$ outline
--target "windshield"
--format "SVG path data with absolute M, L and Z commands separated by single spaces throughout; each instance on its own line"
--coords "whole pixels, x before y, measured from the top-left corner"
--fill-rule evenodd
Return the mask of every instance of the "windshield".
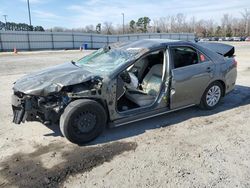
M 135 57 L 136 53 L 131 53 L 133 52 L 119 49 L 108 49 L 102 48 L 98 50 L 89 55 L 86 56 L 76 62 L 76 65 L 85 68 L 91 72 L 96 72 L 101 73 L 107 75 L 111 73 L 127 62 L 133 60 Z

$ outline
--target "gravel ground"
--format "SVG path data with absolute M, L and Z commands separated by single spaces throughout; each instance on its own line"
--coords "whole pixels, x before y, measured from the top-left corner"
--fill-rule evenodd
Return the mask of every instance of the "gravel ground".
M 84 52 L 74 51 L 40 52 L 23 52 L 16 55 L 9 53 L 0 53 L 0 152 L 0 187 L 137 187 L 250 187 L 250 115 L 250 43 L 232 43 L 236 48 L 236 58 L 238 62 L 238 74 L 237 85 L 234 91 L 224 98 L 216 110 L 208 111 L 202 111 L 195 107 L 190 108 L 166 115 L 112 129 L 107 130 L 97 139 L 86 146 L 79 147 L 70 143 L 62 137 L 57 125 L 47 127 L 39 123 L 31 122 L 20 125 L 11 124 L 12 113 L 10 103 L 12 92 L 11 88 L 14 81 L 25 74 L 34 71 L 53 65 L 80 58 Z

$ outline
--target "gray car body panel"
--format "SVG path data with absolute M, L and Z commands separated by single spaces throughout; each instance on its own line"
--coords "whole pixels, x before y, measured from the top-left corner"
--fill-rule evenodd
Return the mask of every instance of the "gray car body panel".
M 19 91 L 26 94 L 30 95 L 45 96 L 52 93 L 58 92 L 63 88 L 61 87 L 65 86 L 73 85 L 88 81 L 89 80 L 96 75 L 86 70 L 80 68 L 71 63 L 64 63 L 66 64 L 59 65 L 30 74 L 23 77 L 16 81 L 13 88 L 15 91 Z
M 131 48 L 140 50 L 138 54 L 132 59 L 108 76 L 94 74 L 89 71 L 85 70 L 70 63 L 62 65 L 56 66 L 52 68 L 28 75 L 18 80 L 14 85 L 14 91 L 20 91 L 26 95 L 45 96 L 60 92 L 64 86 L 74 85 L 86 82 L 91 80 L 97 76 L 103 78 L 101 82 L 102 87 L 99 88 L 101 94 L 93 94 L 89 91 L 85 91 L 77 93 L 71 94 L 68 96 L 75 98 L 92 98 L 90 99 L 101 101 L 108 113 L 110 123 L 114 126 L 126 123 L 128 121 L 135 121 L 140 119 L 140 117 L 150 117 L 157 114 L 182 108 L 193 105 L 199 104 L 203 93 L 210 83 L 216 80 L 219 80 L 225 83 L 226 94 L 233 89 L 235 83 L 237 72 L 235 67 L 231 64 L 232 58 L 227 58 L 220 54 L 210 46 L 207 49 L 205 44 L 200 45 L 198 43 L 160 39 L 146 39 L 132 42 L 120 43 L 113 45 L 114 48 L 118 48 L 125 50 Z M 149 53 L 158 50 L 165 50 L 165 56 L 164 65 L 165 67 L 164 78 L 161 90 L 157 99 L 154 104 L 143 108 L 134 109 L 125 113 L 118 112 L 116 108 L 116 99 L 117 75 L 141 58 L 145 56 Z M 189 46 L 204 54 L 208 57 L 209 61 L 177 69 L 173 69 L 170 49 L 174 46 Z M 232 46 L 228 47 L 228 46 L 224 48 L 223 54 L 227 53 L 225 48 L 232 50 Z M 169 103 L 162 100 L 165 97 L 170 98 Z M 212 68 L 208 73 L 207 69 L 208 67 Z

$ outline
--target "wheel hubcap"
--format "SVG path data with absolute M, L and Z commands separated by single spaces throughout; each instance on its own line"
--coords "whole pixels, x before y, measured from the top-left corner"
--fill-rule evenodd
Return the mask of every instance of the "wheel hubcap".
M 76 128 L 76 132 L 79 134 L 91 132 L 90 131 L 95 127 L 96 123 L 96 115 L 90 112 L 81 112 L 83 113 L 79 113 L 75 119 L 75 124 L 74 122 L 75 126 L 74 127 Z
M 219 101 L 221 96 L 221 90 L 219 86 L 215 85 L 216 86 L 212 86 L 208 91 L 206 97 L 206 101 L 208 106 L 212 107 L 216 105 Z

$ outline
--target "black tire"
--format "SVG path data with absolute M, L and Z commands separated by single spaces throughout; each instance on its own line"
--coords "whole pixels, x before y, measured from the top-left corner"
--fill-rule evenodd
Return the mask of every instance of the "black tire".
M 105 111 L 101 104 L 93 100 L 84 99 L 80 99 L 72 102 L 66 107 L 63 113 L 60 118 L 60 129 L 62 133 L 69 141 L 80 145 L 88 142 L 94 139 L 101 134 L 106 125 L 107 120 L 107 116 Z
M 217 81 L 216 81 L 212 83 L 208 86 L 203 94 L 202 98 L 201 99 L 200 105 L 199 106 L 201 109 L 210 110 L 214 109 L 219 103 L 222 97 L 224 92 L 223 87 L 221 83 Z M 217 101 L 216 102 L 215 104 L 211 106 L 211 103 L 210 106 L 207 100 L 207 97 L 209 90 L 213 88 L 214 87 L 218 88 L 217 89 L 219 88 L 220 92 L 219 98 L 215 100 Z

